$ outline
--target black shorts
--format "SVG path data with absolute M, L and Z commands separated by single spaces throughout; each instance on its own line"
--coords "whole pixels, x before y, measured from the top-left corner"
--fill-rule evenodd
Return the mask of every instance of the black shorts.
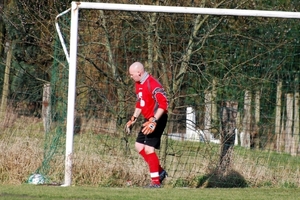
M 161 139 L 161 137 L 166 126 L 168 118 L 168 116 L 167 114 L 163 114 L 160 118 L 156 123 L 157 123 L 155 130 L 151 134 L 145 135 L 142 132 L 143 127 L 141 127 L 141 129 L 136 139 L 136 142 L 144 144 L 155 148 L 156 149 L 160 149 Z

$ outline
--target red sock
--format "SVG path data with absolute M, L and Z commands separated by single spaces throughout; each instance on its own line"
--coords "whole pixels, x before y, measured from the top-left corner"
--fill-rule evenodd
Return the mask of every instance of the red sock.
M 139 153 L 144 159 L 146 162 L 147 164 L 148 162 L 148 158 L 147 160 L 148 156 L 145 151 L 145 149 L 142 149 Z
M 147 155 L 148 157 L 148 162 L 152 183 L 156 184 L 160 184 L 159 177 L 159 160 L 155 152 L 153 153 L 151 153 Z

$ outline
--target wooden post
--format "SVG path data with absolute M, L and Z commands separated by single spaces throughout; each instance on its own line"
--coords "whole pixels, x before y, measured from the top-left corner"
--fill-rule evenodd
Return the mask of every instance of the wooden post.
M 189 140 L 197 140 L 196 137 L 196 121 L 195 110 L 191 107 L 187 107 L 186 112 L 186 139 Z
M 252 97 L 251 92 L 247 90 L 246 92 L 245 90 L 244 103 L 244 111 L 243 122 L 242 127 L 243 125 L 243 130 L 241 134 L 241 146 L 244 147 L 250 148 L 250 135 L 251 129 L 250 131 L 251 125 L 251 101 Z
M 235 138 L 235 146 L 238 146 L 239 144 L 240 133 L 241 125 L 241 119 L 240 112 L 237 112 L 236 122 L 236 126 L 235 133 L 236 131 Z
M 205 141 L 207 141 L 209 142 L 211 138 L 211 124 L 212 108 L 212 98 L 211 91 L 207 90 L 205 93 L 205 109 L 204 126 L 204 131 Z
M 261 95 L 260 91 L 256 91 L 255 94 L 255 110 L 254 108 L 255 116 L 255 129 L 253 133 L 252 134 L 252 138 L 253 148 L 254 148 L 258 149 L 259 147 L 259 128 L 258 124 L 260 121 L 260 101 Z
M 285 153 L 291 153 L 292 134 L 293 116 L 293 94 L 291 93 L 287 94 L 286 95 L 286 110 L 287 116 L 286 116 L 285 137 Z
M 281 152 L 282 145 L 281 140 L 282 135 L 280 134 L 281 116 L 281 105 L 282 87 L 282 81 L 279 81 L 277 85 L 276 102 L 276 108 L 275 125 L 275 134 L 277 137 L 277 142 L 276 149 L 277 147 L 277 152 Z
M 44 128 L 45 133 L 48 133 L 50 131 L 51 119 L 51 88 L 49 83 L 47 84 L 45 84 L 43 88 L 43 95 L 42 112 L 42 116 Z
M 299 92 L 296 92 L 294 98 L 294 117 L 293 136 L 293 140 L 292 144 L 291 153 L 292 156 L 296 156 L 298 155 L 299 139 Z

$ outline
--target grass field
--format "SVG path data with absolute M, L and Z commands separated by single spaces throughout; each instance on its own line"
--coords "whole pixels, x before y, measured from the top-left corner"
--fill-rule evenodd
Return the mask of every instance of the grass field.
M 300 193 L 300 189 L 268 188 L 248 188 L 240 189 L 236 188 L 230 189 L 222 189 L 218 188 L 204 189 L 180 188 L 170 188 L 150 189 L 146 189 L 138 187 L 134 188 L 116 188 L 72 186 L 71 187 L 49 186 L 21 184 L 16 186 L 10 185 L 0 185 L 0 199 L 10 200 L 27 199 L 70 199 L 68 200 L 77 199 L 83 199 L 116 200 L 120 199 L 125 200 L 180 200 L 195 199 L 200 200 L 204 199 L 215 200 L 233 200 L 237 199 L 248 200 L 293 200 L 299 199 Z
M 117 199 L 127 200 L 150 199 L 182 199 L 186 200 L 191 199 L 269 199 L 299 199 L 300 194 L 299 157 L 295 157 L 270 151 L 251 150 L 235 146 L 232 165 L 232 170 L 220 177 L 216 176 L 213 171 L 219 158 L 218 146 L 201 143 L 174 141 L 170 140 L 168 144 L 168 155 L 166 161 L 166 165 L 169 176 L 164 182 L 164 188 L 154 190 L 141 188 L 149 182 L 149 172 L 144 162 L 134 150 L 134 137 L 129 138 L 129 153 L 125 155 L 120 143 L 120 136 L 89 133 L 74 135 L 74 157 L 72 182 L 73 186 L 69 187 L 38 185 L 30 185 L 26 183 L 30 175 L 43 164 L 47 167 L 48 177 L 52 183 L 61 183 L 64 178 L 64 138 L 60 139 L 63 143 L 55 142 L 57 135 L 53 134 L 55 140 L 46 140 L 41 121 L 24 118 L 20 123 L 15 122 L 11 128 L 6 128 L 0 136 L 0 151 L 5 153 L 0 154 L 0 199 L 8 200 L 13 199 Z M 43 163 L 44 149 L 51 153 L 55 152 L 51 160 Z M 131 188 L 126 186 L 129 179 L 132 184 Z

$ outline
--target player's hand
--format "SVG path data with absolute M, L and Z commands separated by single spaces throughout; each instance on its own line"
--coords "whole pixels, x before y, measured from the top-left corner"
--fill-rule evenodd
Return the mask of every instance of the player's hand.
M 151 117 L 148 121 L 143 124 L 143 128 L 144 127 L 142 130 L 143 134 L 146 135 L 150 134 L 155 130 L 156 126 L 156 121 L 155 117 Z
M 128 134 L 130 134 L 133 126 L 135 123 L 137 119 L 136 117 L 132 116 L 130 120 L 126 123 L 125 128 L 125 132 Z

